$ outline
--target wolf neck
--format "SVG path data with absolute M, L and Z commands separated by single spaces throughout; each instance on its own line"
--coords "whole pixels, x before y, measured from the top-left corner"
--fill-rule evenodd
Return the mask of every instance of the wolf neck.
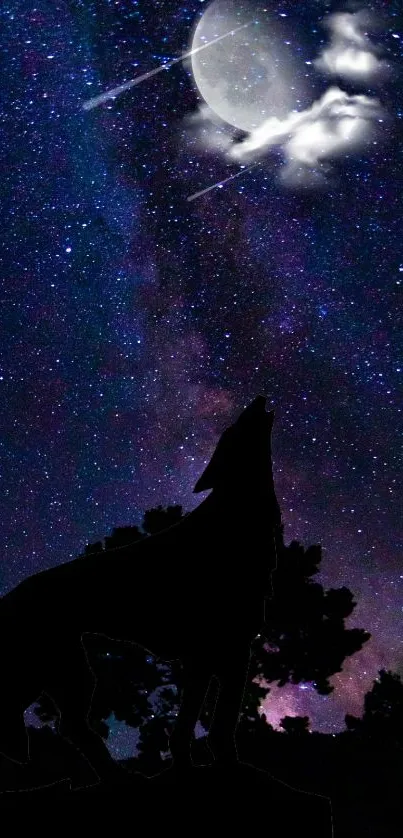
M 259 529 L 262 527 L 266 528 L 271 526 L 276 527 L 281 523 L 281 513 L 273 487 L 268 487 L 264 493 L 251 491 L 230 492 L 214 488 L 206 499 L 188 515 L 195 521 L 199 519 L 214 520 L 218 525 L 221 520 L 224 525 L 230 523 L 236 528 L 242 521 L 248 520 L 251 528 Z

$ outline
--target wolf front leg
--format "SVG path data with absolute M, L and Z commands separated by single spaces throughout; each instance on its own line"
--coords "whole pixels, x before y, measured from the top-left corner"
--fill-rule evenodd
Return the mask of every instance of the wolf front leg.
M 235 735 L 241 709 L 249 667 L 250 657 L 250 646 L 233 651 L 228 656 L 224 653 L 215 673 L 219 681 L 219 693 L 207 740 L 217 762 L 224 763 L 233 763 L 238 761 L 238 757 L 235 739 Z
M 197 660 L 193 662 L 184 662 L 184 679 L 182 699 L 176 724 L 169 740 L 169 745 L 173 760 L 175 769 L 181 771 L 186 771 L 192 767 L 191 752 L 191 745 L 194 735 L 195 728 L 206 694 L 213 673 L 202 663 L 197 664 Z

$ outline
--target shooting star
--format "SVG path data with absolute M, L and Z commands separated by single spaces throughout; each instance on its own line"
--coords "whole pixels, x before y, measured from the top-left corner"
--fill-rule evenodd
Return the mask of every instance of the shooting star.
M 221 188 L 225 184 L 230 181 L 238 177 L 246 172 L 255 166 L 258 165 L 260 161 L 254 163 L 247 167 L 241 169 L 240 171 L 233 175 L 204 189 L 192 194 L 192 195 L 187 197 L 188 202 L 192 201 L 199 197 L 216 188 Z
M 210 42 L 181 55 L 180 57 L 173 59 L 154 69 L 137 77 L 136 78 L 95 97 L 85 101 L 82 105 L 83 110 L 90 110 L 97 106 L 102 104 L 110 99 L 115 99 L 121 93 L 139 84 L 149 78 L 163 71 L 171 68 L 174 64 L 178 63 L 221 40 L 251 25 L 252 21 L 248 22 L 218 37 Z

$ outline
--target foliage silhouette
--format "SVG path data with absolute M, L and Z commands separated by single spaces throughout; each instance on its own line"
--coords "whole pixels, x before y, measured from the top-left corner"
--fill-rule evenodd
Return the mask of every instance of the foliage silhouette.
M 159 506 L 145 512 L 142 523 L 142 528 L 145 533 L 152 535 L 162 531 L 163 530 L 180 522 L 183 516 L 181 505 L 174 505 L 163 508 L 160 504 Z
M 270 619 L 266 621 L 264 628 L 265 638 L 260 638 L 260 646 L 264 647 L 266 640 L 271 651 L 269 655 L 259 654 L 260 663 L 259 672 L 268 682 L 278 681 L 279 686 L 289 683 L 311 682 L 318 693 L 325 696 L 334 690 L 328 681 L 331 676 L 342 669 L 342 664 L 346 657 L 355 654 L 372 635 L 360 628 L 346 629 L 343 622 L 352 612 L 356 604 L 353 600 L 353 594 L 345 587 L 325 591 L 321 585 L 312 581 L 310 577 L 319 572 L 318 566 L 321 560 L 321 545 L 313 545 L 306 550 L 295 540 L 287 547 L 281 546 L 277 567 L 273 574 L 274 595 L 270 605 Z
M 243 699 L 239 728 L 245 733 L 253 733 L 261 722 L 260 705 L 270 692 L 269 683 L 277 682 L 280 686 L 290 683 L 311 682 L 318 694 L 329 694 L 333 689 L 328 678 L 340 670 L 346 657 L 358 651 L 371 635 L 361 629 L 346 629 L 343 622 L 352 612 L 355 606 L 351 592 L 345 587 L 324 591 L 321 585 L 312 582 L 311 577 L 318 573 L 322 555 L 320 545 L 314 545 L 305 550 L 296 540 L 284 546 L 282 525 L 277 532 L 277 569 L 272 574 L 273 602 L 269 600 L 268 616 L 262 626 L 262 633 L 252 644 L 249 673 Z M 183 675 L 181 662 L 174 662 L 169 666 L 131 644 L 120 644 L 99 636 L 93 636 L 86 644 L 87 652 L 99 684 L 91 715 L 93 726 L 105 739 L 108 730 L 105 720 L 113 713 L 117 719 L 140 729 L 139 764 L 142 770 L 157 770 L 161 757 L 169 748 L 169 735 L 176 721 Z M 179 506 L 159 507 L 145 512 L 142 528 L 150 527 L 154 533 L 164 530 L 167 519 L 180 521 L 183 509 Z M 137 526 L 116 528 L 111 537 L 105 539 L 105 550 L 116 539 L 120 547 L 143 535 Z M 203 728 L 208 730 L 216 702 L 216 683 L 212 681 L 200 717 Z M 39 700 L 38 716 L 43 712 L 44 697 Z M 51 718 L 56 719 L 58 714 L 55 707 Z M 205 759 L 206 755 L 199 744 L 199 751 Z M 86 545 L 90 552 L 96 545 Z M 156 705 L 151 699 L 158 694 Z
M 284 730 L 288 734 L 294 736 L 300 736 L 309 733 L 310 727 L 310 723 L 309 716 L 284 716 L 280 721 L 280 725 Z
M 346 713 L 345 719 L 347 730 L 351 733 L 357 734 L 361 738 L 387 742 L 399 748 L 403 747 L 403 685 L 400 675 L 389 670 L 379 669 L 379 676 L 373 683 L 371 690 L 366 693 L 364 700 L 364 711 L 362 719 Z

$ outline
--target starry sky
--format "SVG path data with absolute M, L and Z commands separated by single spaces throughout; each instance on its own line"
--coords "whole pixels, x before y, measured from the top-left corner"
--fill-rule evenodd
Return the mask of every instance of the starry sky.
M 272 691 L 265 707 L 272 723 L 286 714 L 309 713 L 314 730 L 333 731 L 343 728 L 345 712 L 361 713 L 363 696 L 382 665 L 403 674 L 402 447 L 402 113 L 398 94 L 403 46 L 401 4 L 395 0 L 350 6 L 318 0 L 269 2 L 270 14 L 289 28 L 289 44 L 300 82 L 308 79 L 317 99 L 331 83 L 312 69 L 312 60 L 330 39 L 320 20 L 339 10 L 371 9 L 384 24 L 376 42 L 393 72 L 376 88 L 339 84 L 345 90 L 378 97 L 386 114 L 378 135 L 359 152 L 340 157 L 325 187 L 300 189 L 281 180 L 281 148 L 262 164 L 189 203 L 187 197 L 239 172 L 241 164 L 202 144 L 192 120 L 201 104 L 189 68 L 183 61 L 96 107 L 85 111 L 82 103 L 187 52 L 194 27 L 209 3 L 191 0 L 3 0 L 1 11 L 1 198 L 3 219 L 1 239 L 1 523 L 0 589 L 3 594 L 28 575 L 75 558 L 86 543 L 104 538 L 114 527 L 141 522 L 143 511 L 158 504 L 181 503 L 187 512 L 201 501 L 191 492 L 222 431 L 259 392 L 276 411 L 273 446 L 275 484 L 285 523 L 285 540 L 323 544 L 322 571 L 318 579 L 326 587 L 348 585 L 358 604 L 348 623 L 370 630 L 373 639 L 333 679 L 335 694 L 319 697 L 308 684 Z

